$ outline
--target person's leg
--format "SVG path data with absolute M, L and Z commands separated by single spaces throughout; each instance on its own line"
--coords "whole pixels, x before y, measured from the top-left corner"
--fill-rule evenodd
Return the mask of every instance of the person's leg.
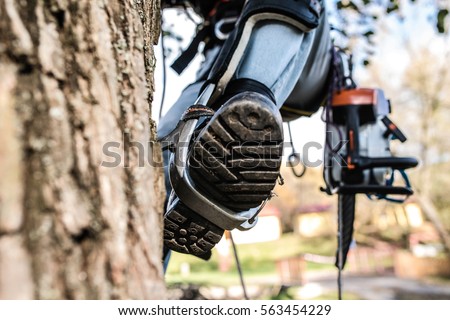
M 226 204 L 227 207 L 235 211 L 243 211 L 257 207 L 270 196 L 278 178 L 281 161 L 283 135 L 281 118 L 278 110 L 292 91 L 311 52 L 315 31 L 305 32 L 285 22 L 273 20 L 259 22 L 252 30 L 246 49 L 240 58 L 241 59 L 218 105 L 222 106 L 208 125 L 199 136 L 195 157 L 191 157 L 191 177 L 201 191 L 215 201 Z
M 296 83 L 291 93 L 284 103 L 282 111 L 283 118 L 287 121 L 303 115 L 310 115 L 315 112 L 323 105 L 324 101 L 328 94 L 331 73 L 330 73 L 332 61 L 332 43 L 330 35 L 330 28 L 328 23 L 326 14 L 323 14 L 318 28 L 314 30 L 313 41 L 311 49 L 311 53 L 307 57 L 306 62 Z
M 281 108 L 284 104 L 290 107 L 300 109 L 319 104 L 323 98 L 330 67 L 331 55 L 331 43 L 328 23 L 324 12 L 321 18 L 321 22 L 318 28 L 308 33 L 302 32 L 288 24 L 274 21 L 263 22 L 253 30 L 248 46 L 233 77 L 235 80 L 244 78 L 258 80 L 271 90 L 275 98 L 277 106 Z M 161 120 L 158 129 L 158 137 L 163 138 L 173 131 L 180 120 L 181 115 L 194 103 L 201 91 L 204 81 L 199 80 L 185 88 L 180 97 Z M 217 57 L 219 48 L 215 47 L 207 53 L 204 63 L 198 73 L 199 79 L 204 79 L 211 69 L 214 61 Z
M 234 77 L 236 79 L 246 78 L 249 79 L 254 79 L 262 83 L 271 90 L 275 98 L 277 107 L 280 108 L 292 91 L 310 55 L 314 37 L 315 30 L 308 33 L 303 32 L 293 26 L 281 22 L 265 21 L 256 26 L 251 35 L 248 48 L 244 54 Z
M 189 185 L 179 184 L 183 176 L 172 178 L 176 193 L 182 201 L 177 196 L 169 206 L 165 218 L 164 243 L 170 249 L 208 259 L 212 248 L 220 239 L 224 229 L 231 229 L 239 225 L 230 224 L 229 216 L 247 220 L 252 216 L 247 211 L 256 207 L 269 197 L 277 180 L 281 163 L 283 134 L 281 117 L 278 110 L 292 91 L 304 68 L 313 46 L 315 30 L 304 32 L 294 24 L 281 21 L 267 19 L 258 23 L 247 36 L 248 43 L 236 45 L 234 52 L 220 56 L 210 75 L 211 82 L 216 78 L 216 92 L 222 92 L 221 98 L 215 100 L 215 114 L 198 132 L 189 152 L 188 165 L 189 169 L 188 174 L 196 189 L 191 194 L 200 193 L 208 200 L 204 203 L 192 200 L 185 195 Z M 177 110 L 187 108 L 190 104 L 169 111 L 174 118 L 182 116 Z M 175 128 L 174 121 L 165 121 L 172 124 L 170 127 Z M 224 67 L 220 64 L 221 60 L 225 61 Z M 226 88 L 224 93 L 220 88 Z

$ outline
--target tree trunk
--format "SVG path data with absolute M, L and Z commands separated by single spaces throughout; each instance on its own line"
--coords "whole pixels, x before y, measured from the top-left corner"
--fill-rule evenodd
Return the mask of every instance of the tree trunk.
M 444 246 L 445 251 L 450 257 L 450 236 L 440 218 L 439 213 L 432 201 L 429 197 L 423 195 L 419 192 L 417 195 L 417 198 L 422 209 L 425 215 L 432 224 L 438 233 L 441 239 Z
M 164 298 L 165 292 L 161 261 L 161 233 L 163 197 L 162 171 L 160 166 L 141 165 L 142 150 L 147 151 L 156 162 L 161 162 L 159 147 L 152 148 L 155 137 L 155 126 L 150 118 L 155 60 L 152 47 L 159 35 L 159 0 L 32 0 L 28 1 L 2 0 L 0 4 L 0 299 L 143 299 Z M 121 143 L 116 149 L 122 161 L 113 167 L 106 165 L 112 161 L 103 154 L 106 142 Z M 130 161 L 126 167 L 123 160 Z

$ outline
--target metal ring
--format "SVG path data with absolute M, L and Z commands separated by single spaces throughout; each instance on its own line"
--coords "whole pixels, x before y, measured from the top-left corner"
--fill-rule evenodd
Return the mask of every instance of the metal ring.
M 227 24 L 235 24 L 238 19 L 237 17 L 229 17 L 231 18 L 226 18 L 222 19 L 215 24 L 214 31 L 216 37 L 220 40 L 225 40 L 228 38 L 229 34 L 230 33 L 226 33 L 222 32 L 222 27 Z
M 301 160 L 300 156 L 296 153 L 292 153 L 288 158 L 288 161 L 292 171 L 295 176 L 299 178 L 303 177 L 305 174 L 307 169 L 306 167 Z M 302 169 L 301 172 L 297 172 L 295 168 L 297 164 L 301 164 Z

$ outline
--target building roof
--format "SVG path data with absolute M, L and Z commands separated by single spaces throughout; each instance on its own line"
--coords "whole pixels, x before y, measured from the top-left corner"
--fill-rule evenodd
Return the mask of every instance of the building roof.
M 332 205 L 330 204 L 325 204 L 321 203 L 323 204 L 317 204 L 303 205 L 298 207 L 296 211 L 297 214 L 314 213 L 326 212 L 331 210 L 332 209 Z

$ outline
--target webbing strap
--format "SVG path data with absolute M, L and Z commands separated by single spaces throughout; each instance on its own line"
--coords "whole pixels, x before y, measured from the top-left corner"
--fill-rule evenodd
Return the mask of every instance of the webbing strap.
M 211 31 L 211 29 L 209 26 L 205 26 L 200 29 L 190 44 L 187 49 L 185 49 L 182 53 L 173 63 L 171 67 L 176 73 L 180 75 L 186 68 L 195 57 L 197 55 L 199 46 L 201 42 L 205 40 L 208 35 Z

